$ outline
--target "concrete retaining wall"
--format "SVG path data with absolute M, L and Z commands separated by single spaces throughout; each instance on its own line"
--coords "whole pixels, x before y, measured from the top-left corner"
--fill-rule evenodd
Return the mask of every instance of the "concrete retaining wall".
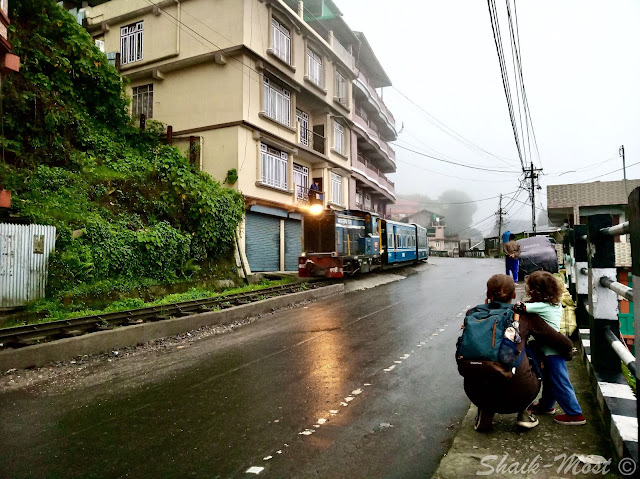
M 161 321 L 123 327 L 107 331 L 103 331 L 22 348 L 0 352 L 0 371 L 16 368 L 38 367 L 56 361 L 61 361 L 85 354 L 96 354 L 128 346 L 133 346 L 149 341 L 186 333 L 204 326 L 212 326 L 232 323 L 232 322 L 267 313 L 305 301 L 327 297 L 344 291 L 344 284 L 336 284 L 330 286 L 268 299 L 224 310 L 204 313 Z

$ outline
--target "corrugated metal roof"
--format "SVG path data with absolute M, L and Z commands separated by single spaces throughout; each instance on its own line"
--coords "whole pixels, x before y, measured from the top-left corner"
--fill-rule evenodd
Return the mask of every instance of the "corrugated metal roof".
M 578 206 L 599 206 L 628 204 L 627 192 L 630 193 L 635 188 L 640 186 L 640 179 L 627 180 L 626 191 L 624 180 L 616 181 L 597 182 L 559 185 L 549 185 L 547 188 L 547 208 L 562 208 Z

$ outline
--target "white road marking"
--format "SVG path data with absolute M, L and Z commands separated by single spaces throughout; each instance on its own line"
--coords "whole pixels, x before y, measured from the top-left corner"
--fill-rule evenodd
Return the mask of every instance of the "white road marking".
M 438 333 L 433 333 L 432 336 L 438 336 Z
M 342 404 L 340 405 L 344 407 L 348 406 L 348 403 L 344 402 L 339 403 Z
M 396 360 L 397 361 L 393 361 L 395 362 L 393 363 L 400 364 L 403 362 L 401 361 Z
M 352 395 L 356 395 L 356 396 L 362 393 L 363 392 L 362 389 L 357 389 L 351 392 Z
M 385 372 L 389 372 L 393 370 L 394 368 L 395 370 L 395 367 L 397 366 L 393 365 L 388 368 L 384 369 Z
M 331 415 L 337 415 L 339 412 L 339 410 L 331 410 L 329 411 Z
M 418 344 L 417 347 L 422 347 L 423 345 L 422 344 Z
M 316 431 L 309 429 L 305 429 L 304 431 L 297 433 L 300 435 L 310 435 L 314 433 Z
M 354 397 L 349 396 L 344 398 L 345 402 L 350 402 L 354 400 Z
M 327 419 L 323 418 L 319 418 L 317 422 L 317 423 L 321 425 L 327 422 Z
M 371 386 L 371 384 L 369 383 L 364 383 L 364 386 Z
M 441 332 L 442 332 L 446 329 L 443 328 L 438 330 L 440 331 Z
M 246 472 L 247 473 L 255 474 L 257 475 L 261 473 L 264 469 L 264 467 L 251 466 Z
M 265 457 L 262 459 L 265 461 L 267 461 L 273 458 L 274 457 L 270 455 Z
M 410 357 L 410 354 L 404 354 L 404 355 L 399 357 L 399 359 L 403 359 L 402 360 L 406 359 Z

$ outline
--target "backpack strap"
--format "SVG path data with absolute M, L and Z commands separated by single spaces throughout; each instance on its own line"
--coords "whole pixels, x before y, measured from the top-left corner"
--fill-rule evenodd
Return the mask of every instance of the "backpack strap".
M 526 345 L 520 353 L 517 359 L 513 368 L 512 369 L 512 373 L 514 374 L 521 363 L 525 354 L 526 349 Z

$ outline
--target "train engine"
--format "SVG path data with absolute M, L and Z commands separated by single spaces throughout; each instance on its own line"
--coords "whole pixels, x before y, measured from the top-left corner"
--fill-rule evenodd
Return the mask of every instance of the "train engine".
M 381 266 L 380 219 L 377 214 L 356 210 L 346 210 L 341 212 L 333 211 L 327 211 L 321 216 L 305 215 L 303 223 L 303 250 L 298 262 L 298 272 L 300 277 L 316 277 L 339 278 L 359 272 L 368 272 Z

